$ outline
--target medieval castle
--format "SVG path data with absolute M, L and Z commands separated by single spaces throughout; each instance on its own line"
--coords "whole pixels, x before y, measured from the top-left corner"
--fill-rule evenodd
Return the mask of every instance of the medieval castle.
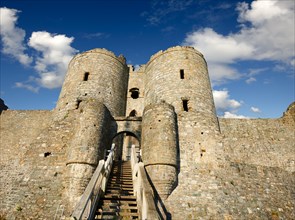
M 127 66 L 124 56 L 117 56 L 105 49 L 95 49 L 76 55 L 69 64 L 67 74 L 55 109 L 51 111 L 43 110 L 26 111 L 16 110 L 3 110 L 1 114 L 1 158 L 0 219 L 56 219 L 56 213 L 63 207 L 63 216 L 69 216 L 84 191 L 100 160 L 105 157 L 113 142 L 118 145 L 117 158 L 127 162 L 130 158 L 130 148 L 133 144 L 141 153 L 141 158 L 155 194 L 165 211 L 160 218 L 177 220 L 186 219 L 274 219 L 295 219 L 295 133 L 295 103 L 291 104 L 280 119 L 233 119 L 217 118 L 206 62 L 202 54 L 193 48 L 176 46 L 157 53 L 151 57 L 148 63 L 135 70 L 131 65 Z

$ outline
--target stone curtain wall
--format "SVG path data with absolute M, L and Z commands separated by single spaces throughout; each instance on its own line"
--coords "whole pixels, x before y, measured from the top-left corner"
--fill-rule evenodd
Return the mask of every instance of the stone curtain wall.
M 295 124 L 288 111 L 285 117 L 278 119 L 219 119 L 220 123 L 221 133 L 211 140 L 215 140 L 216 144 L 201 142 L 201 149 L 190 147 L 193 139 L 188 139 L 186 144 L 180 136 L 180 157 L 181 165 L 180 174 L 178 175 L 179 183 L 177 187 L 165 202 L 168 209 L 172 214 L 173 218 L 178 219 L 295 219 L 295 202 L 294 195 L 295 191 L 294 187 L 295 183 L 294 166 L 295 157 L 294 134 Z M 193 131 L 186 126 L 186 133 Z M 199 135 L 195 135 L 196 139 L 201 140 Z M 179 129 L 182 130 L 181 123 Z M 182 146 L 186 146 L 185 150 Z M 204 158 L 207 154 L 208 158 Z M 211 146 L 208 151 L 208 146 Z
M 69 194 L 70 178 L 73 178 L 66 166 L 67 162 L 71 162 L 75 159 L 87 160 L 90 152 L 87 148 L 94 148 L 98 151 L 89 157 L 93 158 L 88 163 L 93 163 L 102 158 L 105 150 L 110 147 L 112 138 L 116 133 L 116 126 L 114 121 L 110 117 L 110 113 L 105 113 L 105 111 L 99 111 L 98 103 L 94 102 L 94 110 L 85 99 L 79 109 L 69 110 L 61 120 L 56 120 L 54 111 L 4 111 L 1 115 L 1 164 L 0 192 L 1 199 L 0 214 L 7 219 L 53 219 L 57 210 L 63 206 L 65 207 L 64 214 L 70 215 L 73 205 L 69 205 Z M 76 190 L 83 192 L 91 176 L 91 171 L 89 176 L 83 175 L 84 182 L 76 185 Z M 83 143 L 74 142 L 75 136 L 80 132 L 80 138 Z M 74 193 L 70 195 L 75 199 L 78 195 Z M 81 131 L 81 124 L 85 130 Z M 83 110 L 84 105 L 88 106 Z M 101 114 L 101 117 L 95 116 Z M 83 122 L 79 120 L 84 118 Z
M 294 123 L 292 124 L 284 123 L 284 119 L 253 119 L 249 120 L 235 119 L 220 119 L 220 125 L 223 137 L 225 156 L 228 160 L 235 162 L 251 164 L 260 166 L 277 167 L 290 172 L 295 172 L 295 134 L 294 130 L 295 128 Z
M 65 154 L 68 140 L 71 138 L 72 122 L 66 121 L 59 123 L 52 122 L 52 111 L 6 111 L 1 114 L 1 189 L 0 191 L 1 203 L 0 213 L 7 219 L 47 219 L 52 218 L 56 210 L 61 203 L 63 187 L 63 179 L 62 177 L 64 168 Z
M 294 174 L 275 167 L 260 166 L 242 163 L 233 162 L 231 163 L 219 164 L 219 167 L 215 168 L 200 165 L 194 170 L 183 170 L 182 175 L 178 177 L 181 181 L 176 189 L 165 202 L 166 206 L 172 215 L 174 219 L 203 219 L 207 220 L 212 219 L 224 219 L 229 220 L 242 219 L 294 219 Z

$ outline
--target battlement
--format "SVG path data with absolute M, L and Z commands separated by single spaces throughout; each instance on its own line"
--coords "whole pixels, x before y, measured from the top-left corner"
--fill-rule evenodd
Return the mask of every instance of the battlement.
M 87 57 L 88 54 L 95 53 L 103 54 L 110 57 L 115 59 L 122 63 L 124 65 L 126 65 L 126 58 L 122 55 L 117 56 L 112 52 L 104 48 L 97 48 L 87 51 L 81 53 L 76 55 L 70 62 L 69 65 L 77 59 L 83 58 Z
M 171 47 L 166 50 L 161 50 L 155 54 L 151 56 L 151 57 L 147 64 L 148 65 L 160 56 L 161 56 L 170 52 L 178 51 L 182 50 L 180 51 L 186 51 L 196 53 L 202 57 L 203 59 L 203 54 L 197 50 L 193 47 L 187 46 L 173 46 L 175 47 Z

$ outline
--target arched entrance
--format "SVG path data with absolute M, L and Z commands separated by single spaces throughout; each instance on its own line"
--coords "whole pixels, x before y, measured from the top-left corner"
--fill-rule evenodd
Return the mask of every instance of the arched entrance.
M 119 131 L 113 138 L 112 143 L 115 143 L 118 147 L 118 153 L 117 155 L 121 160 L 126 161 L 130 160 L 131 153 L 131 149 L 132 145 L 135 145 L 136 151 L 139 152 L 141 148 L 140 147 L 140 140 L 138 136 L 134 133 L 129 131 Z

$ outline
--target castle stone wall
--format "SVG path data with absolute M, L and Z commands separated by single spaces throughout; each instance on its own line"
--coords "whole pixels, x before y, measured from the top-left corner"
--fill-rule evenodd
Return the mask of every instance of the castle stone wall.
M 68 72 L 56 108 L 52 111 L 19 111 L 3 110 L 0 116 L 1 151 L 0 164 L 0 218 L 13 219 L 54 219 L 56 212 L 58 220 L 61 216 L 61 211 L 64 207 L 64 215 L 69 216 L 75 203 L 85 188 L 99 159 L 103 158 L 105 150 L 110 148 L 112 141 L 120 143 L 124 133 L 126 137 L 122 150 L 124 158 L 128 158 L 130 144 L 142 145 L 143 162 L 155 188 L 161 196 L 157 204 L 164 204 L 173 219 L 223 219 L 227 220 L 242 219 L 295 219 L 295 145 L 295 103 L 291 104 L 280 119 L 228 119 L 216 117 L 206 62 L 201 54 L 191 47 L 173 47 L 165 51 L 161 51 L 154 55 L 146 65 L 142 65 L 139 70 L 133 71 L 132 67 L 127 67 L 124 58 L 104 49 L 96 49 L 79 54 L 70 62 Z M 137 88 L 139 93 L 138 98 L 131 98 L 131 90 Z M 136 136 L 127 142 L 127 134 Z M 129 115 L 134 109 L 138 113 Z
M 294 127 L 295 129 L 295 123 L 291 121 L 288 124 L 283 118 L 278 119 L 253 119 L 249 120 L 241 119 L 220 119 L 220 125 L 223 137 L 225 155 L 228 160 L 235 162 L 251 164 L 261 166 L 277 167 L 290 172 L 295 172 L 295 142 L 294 144 L 295 136 Z
M 91 177 L 95 164 L 99 159 L 103 158 L 104 153 L 111 145 L 112 137 L 117 133 L 116 124 L 105 107 L 95 101 L 93 109 L 87 100 L 80 103 L 80 109 L 68 110 L 61 120 L 56 120 L 54 111 L 3 111 L 1 115 L 1 158 L 0 163 L 1 167 L 0 190 L 1 201 L 0 214 L 8 219 L 53 219 L 57 212 L 60 218 L 62 208 L 65 214 L 71 214 L 75 199 L 81 195 Z M 80 167 L 73 167 L 74 162 L 80 162 L 88 162 L 90 169 L 84 169 Z M 77 185 L 73 179 L 82 175 L 82 180 Z M 74 185 L 75 190 L 79 193 L 72 193 L 69 197 L 70 188 Z M 91 153 L 91 149 L 96 151 Z
M 66 120 L 60 123 L 54 123 L 52 120 L 52 111 L 4 111 L 1 115 L 1 176 L 0 193 L 1 201 L 0 214 L 7 219 L 50 219 L 62 203 L 63 181 L 63 170 L 65 165 L 67 142 L 71 138 L 72 130 L 71 126 L 73 123 Z
M 165 202 L 167 208 L 172 214 L 173 218 L 196 219 L 294 219 L 294 213 L 295 201 L 293 197 L 295 191 L 293 186 L 295 182 L 294 167 L 294 137 L 294 129 L 295 125 L 293 119 L 287 111 L 288 118 L 284 117 L 279 119 L 219 119 L 220 124 L 221 134 L 214 137 L 210 136 L 211 144 L 200 142 L 202 147 L 200 151 L 196 148 L 190 147 L 182 142 L 181 133 L 180 134 L 180 157 L 181 165 L 178 185 Z M 194 140 L 201 140 L 197 133 Z M 179 131 L 183 130 L 180 123 Z M 190 143 L 193 138 L 187 138 Z M 183 164 L 187 162 L 191 164 Z M 188 131 L 192 130 L 187 128 Z
M 166 206 L 171 214 L 173 219 L 203 219 L 207 220 L 212 219 L 223 219 L 227 220 L 242 219 L 294 219 L 294 179 L 294 174 L 276 167 L 260 166 L 244 163 L 233 162 L 231 163 L 219 164 L 215 168 L 204 166 L 199 166 L 194 170 L 183 170 L 184 174 L 178 178 L 186 184 L 180 183 L 165 202 Z

